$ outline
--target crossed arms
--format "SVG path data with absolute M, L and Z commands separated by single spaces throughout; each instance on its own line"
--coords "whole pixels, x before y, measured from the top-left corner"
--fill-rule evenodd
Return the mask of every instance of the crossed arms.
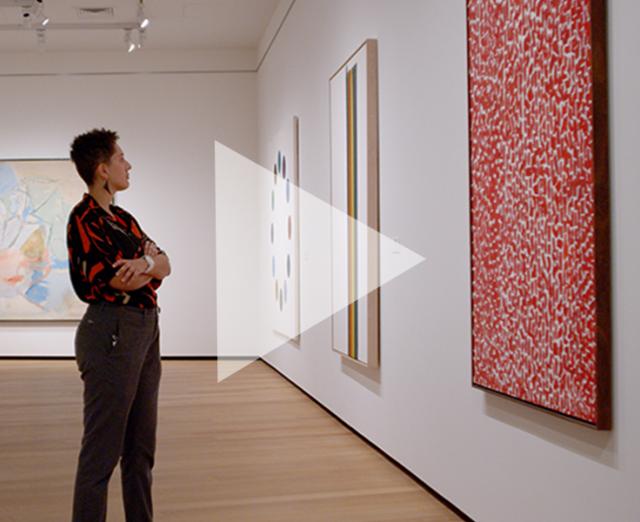
M 146 272 L 148 265 L 146 260 L 142 257 L 134 259 L 119 259 L 113 266 L 118 269 L 115 276 L 110 280 L 109 285 L 117 290 L 124 291 L 133 291 L 141 288 L 148 284 L 152 279 L 163 279 L 171 273 L 170 263 L 167 255 L 160 252 L 154 242 L 148 240 L 144 246 L 144 254 L 152 257 L 155 263 L 151 271 Z

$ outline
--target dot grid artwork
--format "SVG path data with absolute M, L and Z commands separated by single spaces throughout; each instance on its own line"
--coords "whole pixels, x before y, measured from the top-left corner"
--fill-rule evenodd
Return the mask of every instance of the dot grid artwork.
M 469 0 L 467 7 L 468 37 L 472 295 L 473 385 L 506 395 L 603 429 L 610 428 L 609 260 L 605 37 L 604 1 L 579 0 L 533 2 L 522 0 Z
M 295 116 L 287 127 L 280 132 L 274 140 L 271 149 L 273 153 L 273 174 L 272 185 L 269 197 L 270 220 L 269 227 L 269 241 L 271 258 L 272 294 L 272 319 L 274 331 L 298 343 L 299 338 L 300 323 L 299 284 L 299 229 L 298 188 L 299 178 L 298 142 L 299 122 Z

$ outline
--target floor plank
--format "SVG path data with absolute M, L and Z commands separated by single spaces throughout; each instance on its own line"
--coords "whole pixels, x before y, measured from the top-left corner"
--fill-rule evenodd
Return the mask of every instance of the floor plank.
M 414 481 L 266 365 L 257 361 L 222 383 L 216 383 L 216 361 L 169 361 L 164 361 L 160 398 L 157 460 L 154 475 L 155 519 L 160 522 L 247 522 L 278 521 L 333 522 L 452 521 L 460 519 Z M 73 481 L 81 434 L 81 383 L 74 361 L 38 360 L 0 360 L 0 522 L 61 522 L 69 519 Z M 111 480 L 108 522 L 124 522 L 118 470 Z

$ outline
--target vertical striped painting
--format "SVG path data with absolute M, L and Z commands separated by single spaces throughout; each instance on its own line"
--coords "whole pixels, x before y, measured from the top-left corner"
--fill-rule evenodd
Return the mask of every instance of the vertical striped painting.
M 608 197 L 606 95 L 605 5 L 603 0 L 560 0 L 553 2 L 470 0 L 467 7 L 468 37 L 472 309 L 472 384 L 606 430 L 610 424 L 610 358 Z
M 332 302 L 334 313 L 332 320 L 332 348 L 349 359 L 367 366 L 376 367 L 379 363 L 379 290 L 368 292 L 378 275 L 378 261 L 377 238 L 370 237 L 366 227 L 378 231 L 378 180 L 377 77 L 377 45 L 375 40 L 368 40 L 330 79 L 331 133 L 331 205 L 345 214 L 340 219 L 332 219 Z
M 348 243 L 349 297 L 349 336 L 348 353 L 350 358 L 358 359 L 358 306 L 357 297 L 358 293 L 357 280 L 357 251 L 358 239 L 356 223 L 358 218 L 357 205 L 357 170 L 358 166 L 356 153 L 357 145 L 357 123 L 356 119 L 357 103 L 357 64 L 347 71 L 346 81 L 347 127 L 347 191 L 348 215 L 354 220 L 349 223 Z

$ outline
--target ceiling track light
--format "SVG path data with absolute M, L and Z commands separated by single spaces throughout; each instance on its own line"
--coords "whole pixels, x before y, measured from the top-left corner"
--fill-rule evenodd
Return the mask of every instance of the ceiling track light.
M 51 20 L 44 13 L 44 0 L 32 0 L 34 1 L 21 0 L 22 18 L 22 27 L 25 29 L 35 29 L 36 35 L 37 46 L 39 50 L 43 50 L 46 43 L 46 38 L 45 29 Z
M 38 48 L 43 48 L 46 40 L 45 31 L 58 30 L 124 30 L 127 50 L 130 53 L 143 47 L 147 35 L 146 31 L 151 23 L 145 12 L 144 0 L 134 0 L 137 4 L 137 12 L 136 19 L 128 22 L 84 23 L 50 23 L 50 19 L 45 13 L 44 0 L 0 0 L 0 6 L 17 7 L 21 9 L 21 16 L 20 23 L 6 24 L 0 22 L 0 31 L 11 31 L 32 30 L 36 33 Z
M 133 41 L 132 36 L 132 29 L 125 29 L 125 35 L 124 39 L 127 46 L 127 52 L 129 53 L 133 52 L 136 48 L 136 46 Z
M 33 0 L 29 1 L 25 0 L 20 0 L 22 26 L 25 28 L 30 28 L 35 25 L 38 25 L 41 21 L 45 19 L 43 4 L 43 0 Z
M 138 26 L 140 30 L 145 30 L 150 24 L 150 20 L 145 14 L 144 9 L 143 0 L 140 0 L 138 6 L 137 20 Z

